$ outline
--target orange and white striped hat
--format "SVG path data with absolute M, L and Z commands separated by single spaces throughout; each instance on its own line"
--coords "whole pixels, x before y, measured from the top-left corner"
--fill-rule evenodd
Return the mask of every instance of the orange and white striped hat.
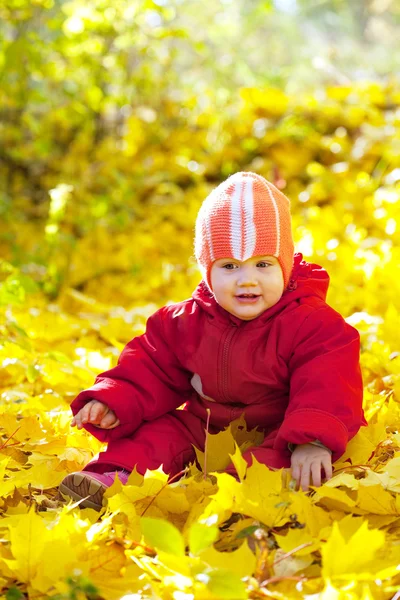
M 271 255 L 277 258 L 282 269 L 285 289 L 289 281 L 293 265 L 294 248 L 291 227 L 290 200 L 271 183 L 261 176 L 252 172 L 237 172 L 214 189 L 204 201 L 197 216 L 195 230 L 195 256 L 205 281 L 211 290 L 210 273 L 211 267 L 214 261 L 221 258 L 234 258 L 243 262 L 252 256 Z

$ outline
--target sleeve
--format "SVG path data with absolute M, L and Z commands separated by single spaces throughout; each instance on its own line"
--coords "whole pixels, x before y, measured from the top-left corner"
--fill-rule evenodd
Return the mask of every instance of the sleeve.
M 173 339 L 173 334 L 166 336 L 164 326 L 164 320 L 169 317 L 161 309 L 148 319 L 145 333 L 131 340 L 124 348 L 119 358 L 117 366 L 98 375 L 93 386 L 81 392 L 70 405 L 74 416 L 89 401 L 94 399 L 104 403 L 115 412 L 121 423 L 115 429 L 105 430 L 86 423 L 85 429 L 102 441 L 106 442 L 128 436 L 133 433 L 143 421 L 152 420 L 177 408 L 184 403 L 192 392 L 190 381 L 191 374 L 182 367 L 172 349 L 178 341 Z
M 332 455 L 332 451 L 323 444 L 318 440 L 313 440 L 315 441 L 309 442 L 311 445 L 315 445 L 322 448 L 328 450 Z M 296 446 L 296 445 L 289 442 L 288 444 L 288 448 L 290 452 L 293 452 L 295 450 Z
M 289 403 L 285 415 L 274 442 L 274 448 L 278 450 L 287 449 L 289 443 L 298 445 L 318 441 L 332 451 L 334 461 L 344 453 L 348 442 L 366 422 L 363 414 L 362 405 L 363 385 L 359 361 L 360 347 L 360 338 L 357 330 L 345 322 L 341 315 L 329 307 L 324 307 L 313 312 L 304 320 L 297 333 L 289 363 L 290 383 Z

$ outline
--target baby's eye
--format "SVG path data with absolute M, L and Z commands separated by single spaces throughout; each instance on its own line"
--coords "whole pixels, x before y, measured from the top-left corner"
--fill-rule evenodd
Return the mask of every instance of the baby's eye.
M 234 269 L 236 265 L 233 263 L 228 263 L 224 265 L 223 266 L 224 269 L 230 270 Z
M 267 262 L 263 261 L 261 261 L 256 265 L 259 267 L 267 267 L 271 266 L 271 264 Z

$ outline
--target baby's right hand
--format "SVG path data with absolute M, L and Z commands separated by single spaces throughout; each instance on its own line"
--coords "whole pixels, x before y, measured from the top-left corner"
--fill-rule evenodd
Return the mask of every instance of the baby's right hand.
M 118 426 L 120 422 L 115 413 L 107 406 L 103 403 L 96 400 L 91 400 L 74 416 L 71 422 L 71 426 L 77 426 L 78 429 L 82 429 L 85 423 L 87 423 L 103 429 L 112 429 Z

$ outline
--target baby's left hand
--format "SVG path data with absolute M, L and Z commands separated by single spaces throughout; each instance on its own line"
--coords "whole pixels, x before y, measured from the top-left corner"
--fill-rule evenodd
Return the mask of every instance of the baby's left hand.
M 317 487 L 321 485 L 321 471 L 324 469 L 326 481 L 332 477 L 332 463 L 330 451 L 314 444 L 303 444 L 297 446 L 293 452 L 291 458 L 291 465 L 292 477 L 296 482 L 297 487 L 300 486 L 303 491 L 307 491 L 312 479 L 312 485 Z

